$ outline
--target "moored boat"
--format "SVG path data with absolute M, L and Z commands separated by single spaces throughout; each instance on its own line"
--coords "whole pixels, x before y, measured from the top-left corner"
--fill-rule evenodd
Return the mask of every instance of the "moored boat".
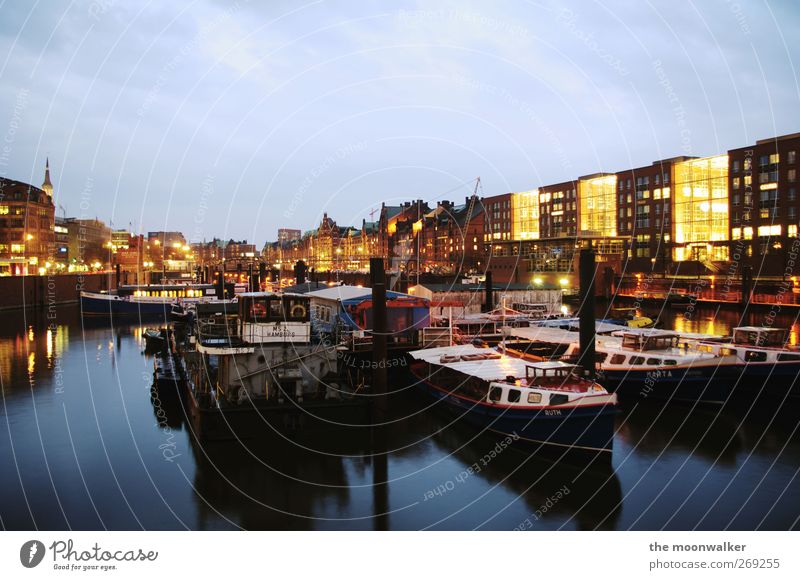
M 412 373 L 424 390 L 476 427 L 511 436 L 523 443 L 555 446 L 574 450 L 608 452 L 612 449 L 616 396 L 594 381 L 581 376 L 579 367 L 562 362 L 543 362 L 531 363 L 487 349 L 467 344 L 414 351 L 408 354 L 416 360 L 411 366 Z
M 690 402 L 723 403 L 731 398 L 738 385 L 741 371 L 737 358 L 723 353 L 704 352 L 693 347 L 676 332 L 651 329 L 646 331 L 620 331 L 618 336 L 598 336 L 595 341 L 596 361 L 600 379 L 607 388 L 623 397 L 651 398 Z M 506 353 L 528 360 L 542 360 L 540 356 L 527 354 L 523 346 L 526 340 L 568 346 L 556 357 L 564 360 L 581 362 L 578 334 L 573 332 L 541 332 L 531 329 L 506 329 L 512 346 L 506 345 Z
M 82 314 L 87 315 L 114 316 L 163 317 L 165 320 L 170 319 L 174 304 L 216 300 L 216 289 L 214 285 L 206 284 L 173 284 L 171 285 L 142 285 L 122 286 L 108 293 L 100 293 L 81 291 L 80 296 Z

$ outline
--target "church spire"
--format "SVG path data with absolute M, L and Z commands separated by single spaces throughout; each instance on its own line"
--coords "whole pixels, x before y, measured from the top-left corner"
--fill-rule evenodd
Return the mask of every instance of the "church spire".
M 45 178 L 41 188 L 44 191 L 51 197 L 53 196 L 53 187 L 50 179 L 49 156 L 46 160 Z

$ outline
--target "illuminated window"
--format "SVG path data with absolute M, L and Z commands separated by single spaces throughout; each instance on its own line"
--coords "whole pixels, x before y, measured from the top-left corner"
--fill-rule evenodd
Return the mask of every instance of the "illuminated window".
M 607 175 L 579 181 L 580 220 L 580 230 L 602 236 L 616 236 L 617 207 L 615 194 L 616 186 L 616 175 Z
M 731 234 L 732 239 L 737 240 L 741 239 L 742 233 L 742 232 L 741 228 L 736 227 L 738 228 L 732 228 L 732 236 Z
M 787 226 L 787 235 L 790 237 L 797 237 L 798 231 L 798 226 L 795 224 L 791 224 Z
M 745 240 L 752 240 L 753 236 L 753 228 L 751 227 L 744 227 L 743 230 L 743 235 Z
M 0 215 L 8 215 L 9 213 L 9 206 L 5 205 L 0 205 Z
M 765 226 L 759 226 L 758 231 L 759 237 L 780 236 L 782 229 L 780 225 L 767 225 Z
M 677 244 L 728 240 L 729 233 L 728 194 L 728 155 L 717 156 L 680 162 L 674 165 L 676 193 L 673 225 L 674 239 Z
M 11 244 L 11 252 L 14 253 L 24 253 L 25 251 L 25 245 L 23 244 Z
M 539 224 L 539 202 L 542 197 L 536 189 L 531 191 L 521 192 L 512 194 L 512 207 L 513 211 L 512 234 L 512 239 L 518 240 L 533 239 L 537 239 L 540 237 Z

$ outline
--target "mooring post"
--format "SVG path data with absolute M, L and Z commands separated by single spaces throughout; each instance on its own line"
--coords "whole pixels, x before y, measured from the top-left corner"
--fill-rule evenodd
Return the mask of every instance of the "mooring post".
M 484 312 L 491 312 L 493 309 L 493 278 L 491 270 L 487 270 L 485 274 L 485 284 L 484 282 L 485 290 L 485 297 Z
M 373 390 L 375 394 L 376 408 L 379 412 L 385 412 L 386 408 L 387 378 L 386 360 L 387 356 L 387 334 L 386 283 L 383 258 L 370 258 L 370 269 L 372 293 L 372 307 L 373 329 L 372 335 L 373 353 Z
M 742 268 L 741 283 L 741 302 L 742 306 L 747 307 L 750 301 L 752 288 L 752 267 L 748 265 Z
M 593 250 L 587 248 L 580 251 L 579 262 L 579 328 L 580 362 L 591 378 L 595 378 L 595 336 L 596 332 L 595 325 L 595 254 Z
M 303 260 L 299 260 L 294 266 L 295 282 L 298 286 L 306 282 L 306 265 Z
M 373 424 L 372 434 L 373 442 L 373 512 L 375 530 L 388 530 L 389 505 L 388 500 L 388 477 L 387 436 L 385 423 L 388 407 L 387 395 L 388 389 L 387 370 L 386 366 L 388 334 L 386 299 L 386 282 L 383 258 L 370 258 L 370 283 L 372 290 L 372 308 L 373 330 L 372 334 L 373 356 L 373 371 L 372 380 L 374 399 L 372 410 Z

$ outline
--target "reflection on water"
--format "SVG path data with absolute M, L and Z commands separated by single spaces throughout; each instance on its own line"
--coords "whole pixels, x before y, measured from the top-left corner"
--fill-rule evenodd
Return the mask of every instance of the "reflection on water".
M 786 529 L 797 525 L 800 497 L 795 477 L 800 460 L 797 410 L 762 405 L 755 409 L 664 406 L 656 402 L 625 403 L 619 415 L 612 462 L 603 465 L 539 456 L 500 444 L 500 436 L 479 434 L 453 417 L 427 408 L 429 401 L 412 390 L 392 397 L 390 425 L 374 432 L 305 433 L 289 439 L 266 429 L 260 441 L 195 444 L 184 417 L 184 402 L 176 393 L 151 391 L 152 358 L 142 355 L 144 325 L 128 324 L 112 328 L 105 321 L 79 320 L 74 308 L 61 308 L 54 320 L 42 315 L 6 314 L 0 341 L 0 381 L 3 389 L 3 425 L 0 429 L 0 521 L 6 529 L 505 529 Z M 689 331 L 724 333 L 740 322 L 735 314 L 696 310 L 690 318 L 677 311 L 661 313 L 664 324 Z

